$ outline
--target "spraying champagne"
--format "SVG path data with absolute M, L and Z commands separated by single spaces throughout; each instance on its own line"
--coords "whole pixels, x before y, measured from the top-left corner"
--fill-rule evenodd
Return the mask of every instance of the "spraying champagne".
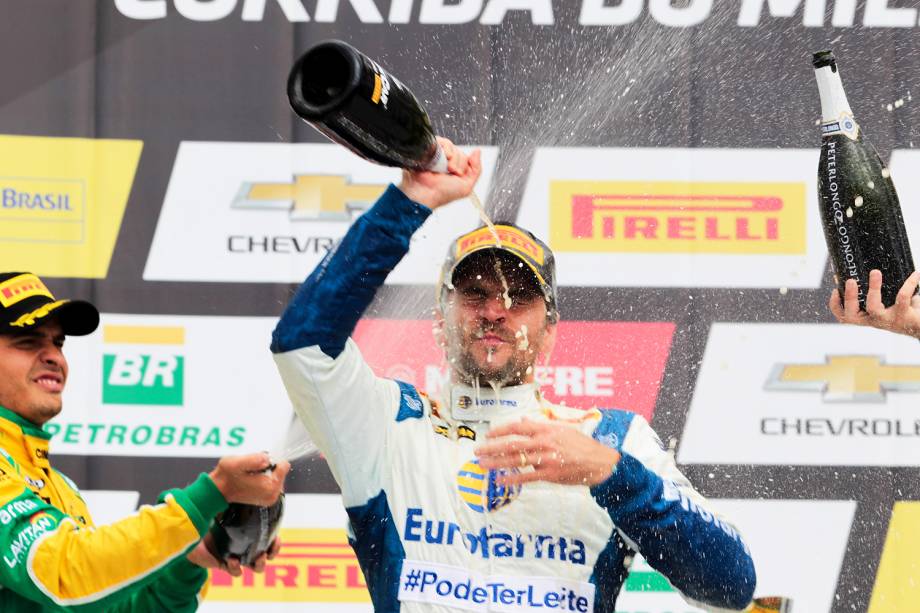
M 845 280 L 852 278 L 858 282 L 860 307 L 865 311 L 869 272 L 878 268 L 883 274 L 882 300 L 885 306 L 893 306 L 899 288 L 915 268 L 896 191 L 890 175 L 873 146 L 866 140 L 854 119 L 843 88 L 835 57 L 830 50 L 814 53 L 813 61 L 822 107 L 822 146 L 818 174 L 819 203 L 827 243 L 840 295 L 844 296 Z
M 295 113 L 333 141 L 344 145 L 362 157 L 376 163 L 415 170 L 447 171 L 447 161 L 435 138 L 428 115 L 408 88 L 375 62 L 346 43 L 333 40 L 318 44 L 306 52 L 293 66 L 288 79 L 287 90 L 290 103 Z

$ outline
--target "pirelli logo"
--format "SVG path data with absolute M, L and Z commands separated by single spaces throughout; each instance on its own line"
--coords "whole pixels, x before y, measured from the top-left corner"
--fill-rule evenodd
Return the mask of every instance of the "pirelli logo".
M 8 307 L 21 301 L 34 296 L 44 296 L 53 299 L 52 294 L 37 276 L 30 274 L 25 274 L 14 277 L 0 284 L 0 303 L 4 307 Z
M 380 184 L 352 184 L 347 176 L 323 175 L 296 175 L 291 182 L 244 182 L 231 206 L 238 209 L 279 210 L 289 211 L 292 220 L 341 221 L 351 221 L 353 212 L 367 210 L 382 194 L 387 186 Z
M 242 576 L 235 578 L 221 570 L 212 571 L 211 585 L 207 596 L 208 600 L 227 601 L 354 603 L 366 603 L 370 601 L 366 585 L 355 555 L 348 543 L 345 531 L 341 529 L 282 529 L 280 536 L 283 546 L 278 556 L 267 564 L 265 572 L 260 574 L 244 569 Z
M 506 226 L 495 226 L 495 231 L 502 246 L 517 251 L 542 267 L 545 257 L 544 250 L 526 234 L 514 228 Z M 489 227 L 483 227 L 467 234 L 458 239 L 456 249 L 456 260 L 473 251 L 496 244 L 496 236 Z
M 550 185 L 550 247 L 560 252 L 732 253 L 743 254 L 804 254 L 806 250 L 806 187 L 804 183 L 743 183 L 584 181 L 552 181 Z

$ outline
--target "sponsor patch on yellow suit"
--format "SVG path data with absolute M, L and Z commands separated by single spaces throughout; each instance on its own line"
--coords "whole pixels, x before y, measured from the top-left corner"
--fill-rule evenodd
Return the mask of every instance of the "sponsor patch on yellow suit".
M 108 140 L 0 135 L 0 260 L 7 270 L 27 270 L 43 276 L 58 277 L 102 278 L 106 276 L 142 150 L 142 140 Z

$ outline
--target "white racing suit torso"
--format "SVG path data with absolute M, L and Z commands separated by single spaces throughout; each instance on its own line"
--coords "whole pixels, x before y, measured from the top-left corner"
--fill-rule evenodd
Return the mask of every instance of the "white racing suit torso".
M 494 391 L 452 386 L 449 397 L 435 402 L 409 384 L 376 377 L 349 336 L 386 276 L 407 251 L 410 237 L 429 212 L 391 186 L 375 206 L 356 221 L 345 237 L 301 287 L 274 331 L 272 350 L 296 412 L 326 458 L 340 488 L 350 521 L 350 540 L 362 568 L 376 612 L 532 611 L 612 612 L 633 555 L 638 551 L 690 601 L 710 610 L 743 610 L 752 598 L 756 578 L 750 554 L 734 527 L 713 512 L 680 472 L 644 418 L 621 410 L 578 410 L 549 404 L 530 384 Z M 510 489 L 497 485 L 494 473 L 480 469 L 473 452 L 491 426 L 524 417 L 567 424 L 622 453 L 611 478 L 593 488 L 537 482 Z

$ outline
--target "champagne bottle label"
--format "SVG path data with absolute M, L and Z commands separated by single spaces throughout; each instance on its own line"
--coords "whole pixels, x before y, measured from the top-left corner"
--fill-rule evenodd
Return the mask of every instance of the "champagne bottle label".
M 375 61 L 368 59 L 375 72 L 374 77 L 374 86 L 372 90 L 371 102 L 375 104 L 381 104 L 386 110 L 388 104 L 390 88 L 391 87 L 389 75 Z
M 851 114 L 843 114 L 840 118 L 829 122 L 825 122 L 821 124 L 821 130 L 822 136 L 828 136 L 838 134 L 842 134 L 853 140 L 857 140 L 859 133 L 859 127 Z

